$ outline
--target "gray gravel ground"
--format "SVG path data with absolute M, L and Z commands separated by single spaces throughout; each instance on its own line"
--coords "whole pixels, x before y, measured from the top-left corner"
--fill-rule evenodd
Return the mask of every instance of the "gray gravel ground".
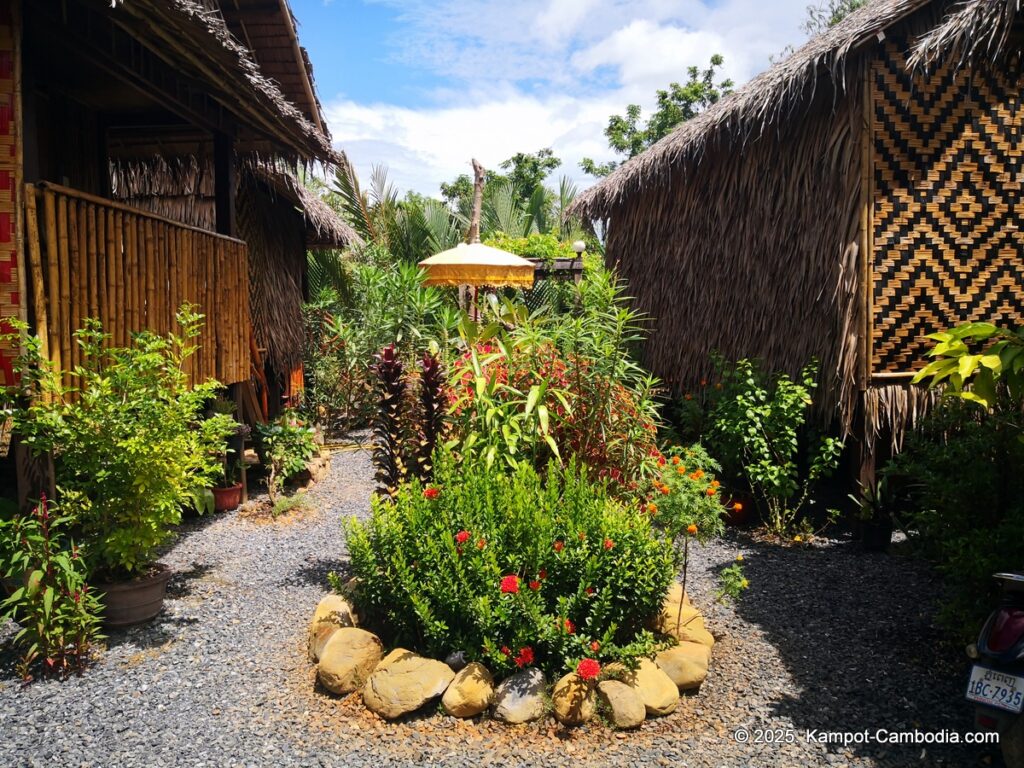
M 151 626 L 113 634 L 98 662 L 79 677 L 20 686 L 13 674 L 12 627 L 0 628 L 0 766 L 391 766 L 684 766 L 718 768 L 821 766 L 966 766 L 992 763 L 976 746 L 825 746 L 807 741 L 806 731 L 951 731 L 960 735 L 970 729 L 970 714 L 962 699 L 966 667 L 954 649 L 944 648 L 929 622 L 937 582 L 925 565 L 901 555 L 862 555 L 842 541 L 800 550 L 758 544 L 741 532 L 694 553 L 688 584 L 718 640 L 710 674 L 699 693 L 685 697 L 677 714 L 646 723 L 638 733 L 616 734 L 597 722 L 570 732 L 549 721 L 512 728 L 483 719 L 463 722 L 429 711 L 389 724 L 364 711 L 355 696 L 339 700 L 318 691 L 304 648 L 306 625 L 326 586 L 326 572 L 344 567 L 339 517 L 366 514 L 372 472 L 366 452 L 337 453 L 329 477 L 310 492 L 319 509 L 294 520 L 262 525 L 234 514 L 189 523 L 163 559 L 177 571 L 164 613 Z M 751 586 L 737 606 L 713 603 L 714 573 L 743 551 Z M 752 741 L 741 744 L 732 734 L 746 727 Z M 764 733 L 785 743 L 754 743 Z

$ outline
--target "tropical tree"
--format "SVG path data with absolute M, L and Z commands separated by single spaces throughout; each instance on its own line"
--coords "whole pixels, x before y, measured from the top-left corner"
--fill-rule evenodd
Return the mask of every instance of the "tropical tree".
M 688 77 L 685 83 L 672 82 L 668 89 L 657 91 L 657 107 L 647 122 L 642 122 L 642 111 L 640 105 L 632 104 L 627 106 L 625 115 L 612 115 L 604 132 L 612 151 L 628 159 L 640 153 L 665 136 L 680 124 L 692 118 L 730 92 L 734 83 L 727 79 L 714 83 L 725 60 L 721 55 L 716 54 L 711 57 L 708 68 L 701 70 L 695 66 L 688 68 Z M 584 172 L 600 177 L 608 175 L 620 162 L 615 160 L 599 164 L 590 158 L 584 158 L 579 165 Z

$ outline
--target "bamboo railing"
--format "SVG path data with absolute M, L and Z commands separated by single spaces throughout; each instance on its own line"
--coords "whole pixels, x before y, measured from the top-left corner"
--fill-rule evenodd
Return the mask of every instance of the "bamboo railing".
M 175 312 L 185 302 L 195 304 L 206 317 L 197 353 L 188 362 L 188 372 L 194 383 L 214 378 L 227 385 L 250 378 L 248 248 L 243 241 L 199 229 L 112 201 L 47 182 L 26 185 L 26 241 L 36 330 L 41 340 L 43 354 L 64 372 L 81 363 L 74 335 L 86 318 L 98 317 L 114 346 L 126 346 L 134 332 L 149 330 L 162 334 L 177 330 Z

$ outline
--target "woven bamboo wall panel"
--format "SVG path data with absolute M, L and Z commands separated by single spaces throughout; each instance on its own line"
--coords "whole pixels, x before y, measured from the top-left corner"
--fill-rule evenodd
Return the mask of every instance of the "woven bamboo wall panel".
M 26 186 L 26 223 L 32 288 L 37 300 L 34 323 L 50 359 L 61 370 L 70 370 L 81 362 L 74 334 L 91 316 L 100 319 L 114 346 L 129 344 L 132 333 L 147 329 L 162 334 L 179 331 L 174 316 L 182 303 L 193 303 L 205 318 L 198 351 L 188 362 L 188 372 L 195 383 L 213 378 L 227 385 L 250 378 L 249 332 L 248 249 L 244 242 L 173 222 L 155 215 L 47 183 Z
M 15 68 L 15 27 L 10 3 L 0 3 L 0 322 L 4 318 L 24 318 L 23 296 L 20 286 L 22 280 L 20 259 L 16 236 L 18 180 L 20 173 L 16 143 L 17 131 L 15 103 L 16 93 Z M 0 347 L 0 386 L 14 384 L 13 360 L 17 353 L 16 349 Z M 9 332 L 10 328 L 0 328 Z
M 872 70 L 873 153 L 872 372 L 905 372 L 920 368 L 930 344 L 924 335 L 960 322 L 978 320 L 1017 324 L 1024 315 L 1024 234 L 1020 230 L 1024 217 L 1021 188 L 1024 177 L 1021 94 L 1022 82 L 1019 61 L 993 72 L 941 69 L 927 78 L 912 78 L 907 74 L 906 41 L 891 40 Z

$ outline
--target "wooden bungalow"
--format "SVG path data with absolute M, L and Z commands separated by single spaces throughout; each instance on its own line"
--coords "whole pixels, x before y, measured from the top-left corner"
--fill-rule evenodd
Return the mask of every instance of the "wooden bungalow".
M 607 223 L 607 256 L 626 279 L 639 307 L 655 319 L 645 350 L 646 363 L 678 392 L 691 391 L 712 374 L 709 352 L 719 349 L 727 358 L 758 357 L 774 369 L 794 373 L 813 355 L 821 361 L 824 381 L 818 407 L 825 418 L 837 417 L 843 431 L 860 439 L 862 477 L 871 479 L 877 450 L 897 449 L 903 432 L 929 405 L 929 393 L 908 383 L 925 358 L 928 333 L 971 319 L 1016 324 L 1024 317 L 1024 163 L 1021 55 L 1024 39 L 1017 0 L 874 0 L 619 168 L 576 200 L 574 212 Z
M 77 362 L 74 332 L 86 317 L 99 317 L 118 344 L 140 329 L 171 331 L 176 307 L 189 300 L 207 316 L 200 349 L 190 373 L 198 380 L 213 377 L 231 387 L 248 418 L 265 418 L 301 386 L 302 318 L 307 247 L 344 247 L 357 237 L 323 202 L 306 191 L 295 174 L 338 161 L 317 99 L 310 65 L 286 0 L 89 0 L 0 0 L 0 140 L 5 148 L 0 163 L 0 317 L 21 317 L 41 336 L 46 356 L 65 370 Z M 0 385 L 11 384 L 13 350 L 0 348 Z

